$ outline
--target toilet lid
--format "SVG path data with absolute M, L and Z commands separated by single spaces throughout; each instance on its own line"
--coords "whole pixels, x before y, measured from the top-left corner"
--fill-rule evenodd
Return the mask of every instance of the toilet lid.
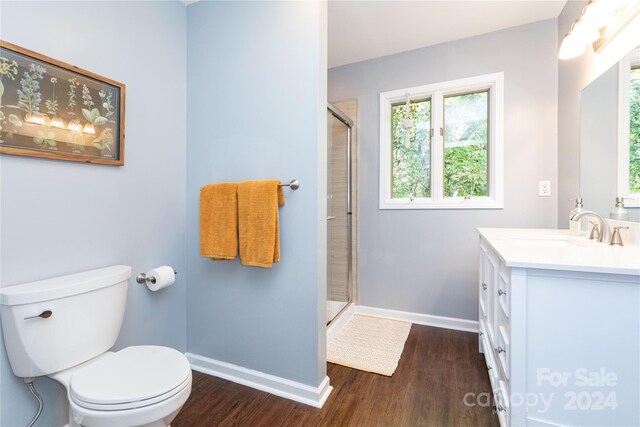
M 101 359 L 81 370 L 73 375 L 70 382 L 70 395 L 76 403 L 86 407 L 92 407 L 106 405 L 114 405 L 113 409 L 121 404 L 126 404 L 148 400 L 149 404 L 158 401 L 157 397 L 168 393 L 172 395 L 190 378 L 191 372 L 189 363 L 183 354 L 171 348 L 156 346 L 134 346 L 126 348 Z

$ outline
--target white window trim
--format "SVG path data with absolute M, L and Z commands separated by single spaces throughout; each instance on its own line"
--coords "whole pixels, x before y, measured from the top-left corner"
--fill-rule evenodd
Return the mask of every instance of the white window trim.
M 640 48 L 636 48 L 628 55 L 619 62 L 619 71 L 618 122 L 618 145 L 617 182 L 617 195 L 623 197 L 625 207 L 640 207 L 640 193 L 631 193 L 629 185 L 629 172 L 630 160 L 629 156 L 630 130 L 630 106 L 629 102 L 630 92 L 629 84 L 631 67 L 640 63 Z
M 379 209 L 503 209 L 503 145 L 504 73 L 500 72 L 445 82 L 385 92 L 380 94 L 380 155 Z M 489 197 L 453 198 L 444 198 L 443 193 L 443 162 L 434 159 L 443 160 L 443 138 L 438 131 L 433 131 L 431 150 L 431 198 L 391 198 L 392 169 L 392 125 L 391 108 L 392 104 L 406 101 L 407 92 L 412 99 L 437 98 L 442 95 L 489 88 L 490 119 L 489 124 L 489 193 Z M 432 106 L 431 125 L 442 122 L 443 109 L 441 105 Z

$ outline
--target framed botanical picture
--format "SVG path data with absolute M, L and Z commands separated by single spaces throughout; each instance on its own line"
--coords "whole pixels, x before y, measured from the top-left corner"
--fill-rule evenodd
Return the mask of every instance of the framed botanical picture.
M 124 160 L 125 85 L 66 63 L 0 40 L 0 153 L 81 162 L 123 166 Z

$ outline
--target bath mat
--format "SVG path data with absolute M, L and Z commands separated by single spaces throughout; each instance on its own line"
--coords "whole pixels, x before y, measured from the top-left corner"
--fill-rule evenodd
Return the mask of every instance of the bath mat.
M 411 327 L 411 323 L 363 315 L 355 314 L 349 321 L 329 342 L 327 348 L 327 361 L 333 363 L 369 372 L 390 376 L 395 372 Z

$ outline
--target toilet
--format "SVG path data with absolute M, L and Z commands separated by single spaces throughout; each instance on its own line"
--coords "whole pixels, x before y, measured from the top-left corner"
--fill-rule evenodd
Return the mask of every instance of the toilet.
M 26 378 L 48 376 L 65 386 L 69 403 L 69 425 L 93 427 L 167 427 L 178 413 L 190 395 L 192 378 L 189 362 L 182 353 L 167 347 L 149 345 L 128 347 L 115 352 L 110 351 L 118 337 L 126 306 L 128 281 L 132 270 L 129 266 L 117 265 L 75 274 L 3 288 L 0 292 L 1 317 L 6 349 L 13 372 L 16 376 Z

